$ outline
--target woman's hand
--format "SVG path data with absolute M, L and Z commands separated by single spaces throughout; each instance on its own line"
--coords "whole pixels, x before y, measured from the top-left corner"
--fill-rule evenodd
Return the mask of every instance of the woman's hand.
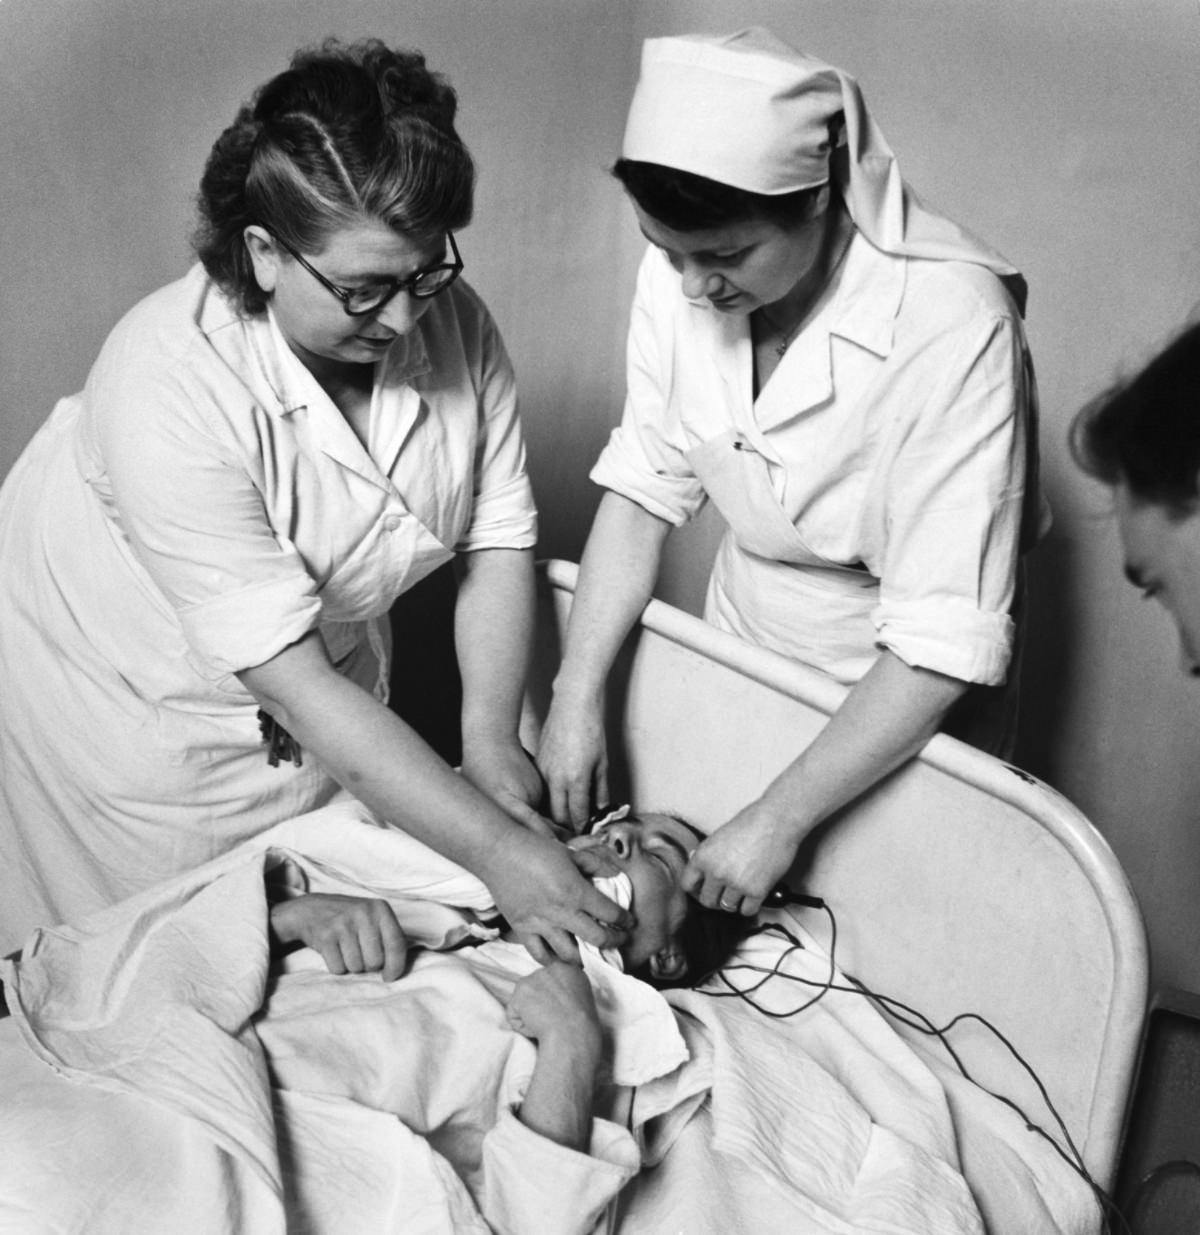
M 758 912 L 765 897 L 781 882 L 794 861 L 799 842 L 796 829 L 762 798 L 745 808 L 704 840 L 693 853 L 684 874 L 681 886 L 705 906 L 752 916 Z
M 508 1023 L 517 1033 L 540 1043 L 548 1038 L 559 1037 L 583 1047 L 594 1047 L 598 1053 L 600 1042 L 600 1026 L 591 986 L 580 967 L 554 960 L 518 981 L 506 1005 Z
M 514 830 L 479 873 L 513 931 L 535 959 L 544 964 L 556 958 L 578 965 L 577 939 L 602 948 L 622 945 L 634 923 L 633 915 L 595 889 L 576 867 L 566 846 L 525 830 Z
M 270 910 L 270 926 L 275 938 L 282 943 L 300 942 L 316 950 L 323 958 L 329 971 L 334 974 L 380 972 L 385 981 L 393 981 L 403 975 L 407 957 L 407 941 L 390 905 L 378 899 L 326 894 L 307 894 L 275 904 Z
M 543 784 L 536 765 L 524 749 L 514 741 L 482 741 L 474 740 L 463 751 L 462 773 L 473 785 L 494 801 L 508 814 L 535 832 L 548 837 L 556 835 L 552 824 L 535 809 L 543 795 Z
M 540 739 L 537 760 L 548 789 L 552 819 L 578 833 L 584 827 L 594 810 L 609 807 L 607 744 L 603 720 L 603 702 L 568 701 L 555 693 Z

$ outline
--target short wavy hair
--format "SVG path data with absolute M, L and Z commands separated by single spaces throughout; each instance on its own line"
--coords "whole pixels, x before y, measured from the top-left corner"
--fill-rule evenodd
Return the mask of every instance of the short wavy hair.
M 474 162 L 455 129 L 457 94 L 442 76 L 427 69 L 424 56 L 418 51 L 391 49 L 378 39 L 345 44 L 331 38 L 315 48 L 298 50 L 287 69 L 260 87 L 214 144 L 201 179 L 193 247 L 211 278 L 249 314 L 263 312 L 267 299 L 256 280 L 244 240 L 245 228 L 256 223 L 298 251 L 320 253 L 336 230 L 373 219 L 424 242 L 465 227 L 472 217 L 475 176 Z
M 1131 379 L 1119 382 L 1084 407 L 1076 416 L 1069 431 L 1072 456 L 1085 472 L 1111 486 L 1123 484 L 1135 500 L 1164 507 L 1178 517 L 1193 512 L 1200 501 L 1200 322 L 1187 328 Z

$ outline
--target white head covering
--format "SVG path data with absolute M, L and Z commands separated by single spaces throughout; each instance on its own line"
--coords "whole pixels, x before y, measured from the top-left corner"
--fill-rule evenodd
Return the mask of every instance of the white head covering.
M 902 178 L 893 153 L 868 112 L 857 82 L 840 70 L 797 51 L 763 28 L 748 28 L 727 36 L 686 36 L 645 40 L 640 74 L 629 112 L 621 154 L 628 159 L 671 167 L 752 192 L 775 196 L 818 186 L 834 180 L 858 229 L 880 250 L 902 256 L 974 262 L 992 270 L 1003 279 L 1023 312 L 1025 280 L 1001 255 L 950 220 L 927 209 Z

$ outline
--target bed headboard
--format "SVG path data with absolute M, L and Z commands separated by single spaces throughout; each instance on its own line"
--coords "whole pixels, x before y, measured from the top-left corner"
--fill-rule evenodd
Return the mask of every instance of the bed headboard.
M 838 916 L 838 964 L 872 988 L 906 1001 L 940 1024 L 961 1011 L 979 1012 L 1004 1033 L 1040 1075 L 1098 1184 L 1111 1186 L 1147 997 L 1147 951 L 1141 916 L 1128 882 L 1103 838 L 1072 804 L 1035 778 L 940 734 L 919 757 L 841 813 L 818 837 L 809 864 L 795 873 L 802 888 L 825 899 Z M 675 811 L 709 830 L 750 800 L 812 739 L 846 691 L 822 675 L 777 654 L 751 646 L 659 601 L 650 603 L 609 682 L 610 748 L 614 793 L 623 789 L 639 808 Z M 525 739 L 534 746 L 548 702 L 576 577 L 574 564 L 555 560 L 542 566 L 538 646 L 526 710 Z M 1034 1121 L 1049 1128 L 1050 1120 L 1030 1080 L 985 1030 L 969 1021 L 954 1031 L 952 1040 L 977 1079 L 1019 1102 Z M 823 914 L 810 924 L 823 937 Z

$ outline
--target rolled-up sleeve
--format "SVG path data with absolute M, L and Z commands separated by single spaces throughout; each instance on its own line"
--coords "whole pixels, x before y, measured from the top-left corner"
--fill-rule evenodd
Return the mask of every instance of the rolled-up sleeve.
M 675 363 L 674 306 L 666 303 L 669 281 L 664 283 L 664 257 L 650 249 L 640 268 L 627 342 L 627 394 L 621 423 L 615 430 L 590 475 L 593 482 L 626 497 L 677 527 L 696 515 L 707 498 L 686 457 L 687 442 L 677 411 L 671 406 L 671 376 Z
M 297 548 L 272 530 L 261 494 L 233 446 L 204 415 L 205 391 L 189 388 L 177 369 L 138 373 L 134 363 L 121 375 L 110 370 L 91 390 L 97 444 L 111 490 L 101 496 L 114 507 L 114 521 L 159 594 L 154 599 L 173 610 L 191 647 L 218 673 L 230 673 L 265 662 L 318 624 L 322 604 Z
M 483 1141 L 480 1207 L 488 1224 L 500 1235 L 588 1235 L 618 1192 L 640 1170 L 640 1157 L 631 1133 L 605 1120 L 595 1119 L 588 1154 L 580 1153 L 537 1134 L 506 1109 Z
M 898 381 L 905 383 L 905 370 L 938 377 L 924 388 L 914 379 L 908 394 L 922 403 L 898 444 L 883 505 L 886 513 L 879 605 L 872 615 L 882 643 L 908 664 L 934 670 L 967 682 L 995 685 L 1003 683 L 1012 653 L 1014 626 L 1011 620 L 1024 498 L 1029 389 L 1019 328 L 1009 317 L 989 316 L 974 319 L 968 329 L 947 330 L 927 341 L 909 363 L 898 366 Z
M 537 541 L 537 515 L 526 465 L 526 454 L 521 430 L 514 373 L 504 343 L 490 315 L 480 305 L 482 358 L 479 391 L 481 432 L 475 458 L 475 477 L 471 522 L 456 548 L 461 551 L 501 548 L 531 548 Z

